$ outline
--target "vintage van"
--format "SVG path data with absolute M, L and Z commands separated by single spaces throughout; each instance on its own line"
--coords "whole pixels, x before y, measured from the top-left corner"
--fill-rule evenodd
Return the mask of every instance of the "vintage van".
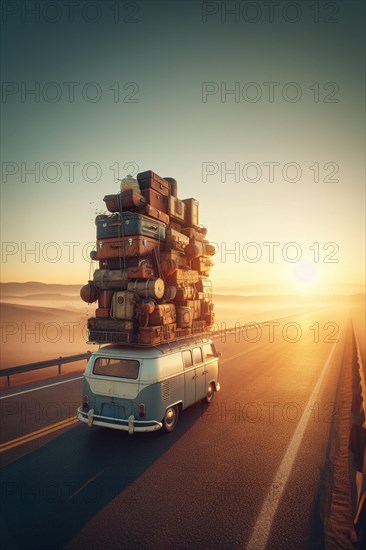
M 84 374 L 82 406 L 78 408 L 77 418 L 90 426 L 97 425 L 127 431 L 131 434 L 136 431 L 153 431 L 161 428 L 170 433 L 176 426 L 180 411 L 201 400 L 212 401 L 215 391 L 219 391 L 219 356 L 211 339 L 197 339 L 193 337 L 184 341 L 176 341 L 151 347 L 133 347 L 113 345 L 106 346 L 93 353 L 89 360 Z

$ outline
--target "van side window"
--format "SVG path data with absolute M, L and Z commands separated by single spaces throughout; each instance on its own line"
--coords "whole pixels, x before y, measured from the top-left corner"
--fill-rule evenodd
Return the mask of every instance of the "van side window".
M 216 354 L 214 349 L 212 345 L 210 344 L 204 344 L 203 349 L 204 357 L 205 359 L 209 359 L 213 357 L 216 357 Z
M 192 357 L 190 349 L 185 351 L 183 351 L 182 354 L 184 368 L 188 368 L 192 366 L 193 365 L 192 361 Z
M 95 362 L 93 370 L 94 374 L 107 376 L 127 378 L 133 379 L 137 379 L 139 370 L 139 361 L 135 360 L 127 359 L 110 358 L 102 357 L 98 357 Z
M 194 361 L 195 365 L 202 363 L 203 361 L 201 348 L 195 348 L 193 349 L 193 353 Z

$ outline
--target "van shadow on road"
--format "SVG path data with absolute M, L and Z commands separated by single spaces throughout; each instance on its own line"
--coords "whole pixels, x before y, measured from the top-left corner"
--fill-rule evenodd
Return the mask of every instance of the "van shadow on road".
M 177 427 L 172 433 L 166 434 L 161 431 L 131 435 L 121 431 L 96 427 L 90 429 L 84 425 L 78 425 L 33 452 L 10 464 L 2 469 L 2 482 L 0 526 L 4 548 L 38 548 L 61 548 L 97 513 L 113 500 L 118 498 L 128 486 L 140 476 L 174 445 L 201 417 L 208 405 L 198 403 L 181 413 Z M 138 503 L 133 501 L 126 511 L 126 522 L 129 514 L 136 513 Z

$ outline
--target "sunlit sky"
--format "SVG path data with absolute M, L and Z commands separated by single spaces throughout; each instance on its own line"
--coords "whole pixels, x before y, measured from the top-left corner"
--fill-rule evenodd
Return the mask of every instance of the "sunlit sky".
M 247 285 L 281 285 L 294 291 L 331 292 L 340 284 L 362 284 L 365 278 L 364 237 L 365 211 L 364 182 L 365 58 L 363 2 L 332 3 L 340 9 L 333 15 L 320 2 L 319 23 L 309 2 L 296 2 L 301 8 L 299 19 L 281 3 L 271 24 L 264 2 L 258 2 L 262 15 L 253 23 L 254 12 L 223 16 L 221 2 L 211 3 L 212 15 L 202 2 L 137 2 L 120 12 L 120 22 L 113 22 L 112 2 L 99 3 L 101 14 L 98 22 L 83 21 L 78 10 L 72 23 L 61 3 L 60 20 L 34 22 L 30 16 L 22 23 L 20 14 L 9 16 L 3 27 L 2 77 L 4 81 L 2 111 L 2 187 L 1 198 L 2 280 L 82 283 L 89 279 L 90 265 L 81 250 L 95 240 L 94 216 L 104 210 L 103 195 L 119 191 L 116 178 L 150 169 L 161 175 L 177 178 L 179 198 L 196 197 L 200 202 L 200 222 L 208 227 L 208 238 L 218 246 L 212 278 L 215 287 L 233 289 Z M 39 103 L 25 90 L 35 86 L 40 85 Z M 102 92 L 99 102 L 85 100 L 82 91 L 92 99 L 97 89 Z M 70 82 L 81 84 L 74 86 L 75 101 L 69 101 Z M 40 176 L 25 172 L 39 162 Z M 273 102 L 267 82 L 273 82 Z M 114 102 L 118 82 L 120 102 Z M 74 178 L 70 178 L 70 163 L 74 163 Z M 51 100 L 61 90 L 59 102 Z M 99 173 L 89 165 L 97 162 Z

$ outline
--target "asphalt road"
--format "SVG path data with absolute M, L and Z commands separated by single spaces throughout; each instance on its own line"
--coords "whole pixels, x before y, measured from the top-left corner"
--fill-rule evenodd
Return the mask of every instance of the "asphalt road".
M 337 388 L 341 369 L 350 353 L 352 330 L 349 312 L 340 308 L 317 311 L 278 320 L 279 325 L 272 326 L 273 335 L 268 325 L 215 341 L 217 349 L 223 353 L 220 370 L 221 389 L 211 405 L 196 404 L 182 413 L 177 428 L 170 435 L 157 432 L 130 436 L 126 433 L 76 423 L 73 418 L 81 396 L 80 374 L 73 375 L 74 380 L 49 380 L 7 390 L 1 396 L 1 437 L 2 483 L 1 540 L 4 548 L 70 549 L 117 548 L 248 548 L 293 549 L 322 548 L 321 504 L 330 433 L 342 405 L 337 398 Z

